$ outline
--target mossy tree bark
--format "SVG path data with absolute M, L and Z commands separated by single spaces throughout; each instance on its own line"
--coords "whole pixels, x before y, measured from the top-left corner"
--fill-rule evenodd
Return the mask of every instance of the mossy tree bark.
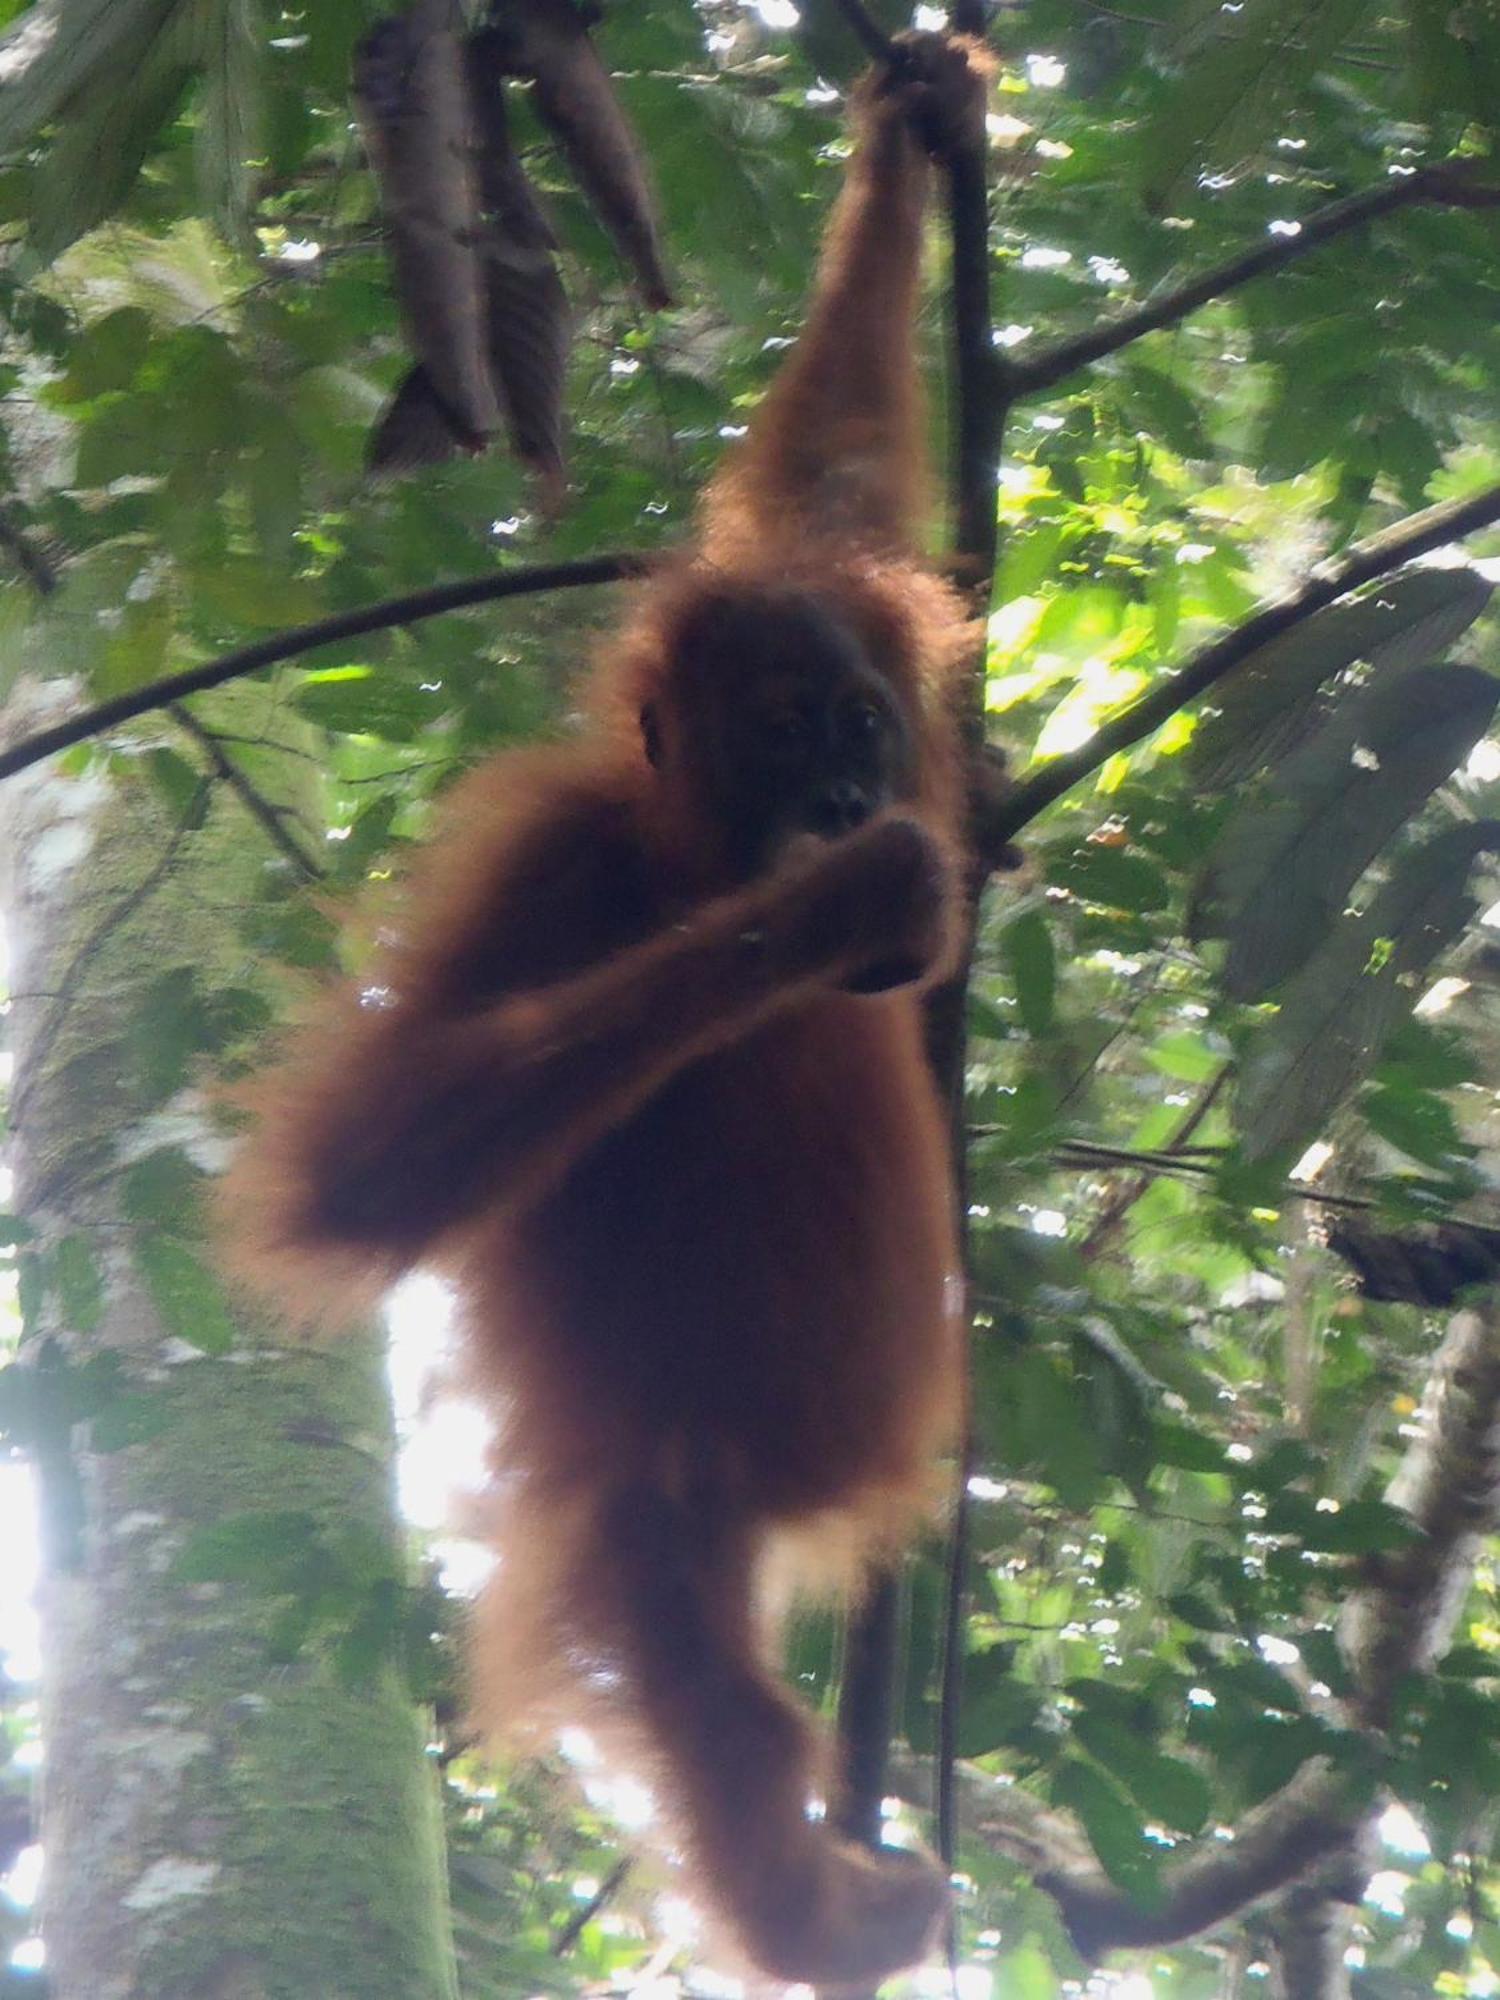
M 181 1556 L 208 1525 L 276 1516 L 305 1525 L 310 1546 L 365 1551 L 365 1579 L 401 1578 L 390 1419 L 378 1342 L 295 1348 L 226 1316 L 185 1209 L 218 1143 L 186 1056 L 177 1079 L 171 1015 L 254 985 L 242 937 L 245 909 L 266 897 L 268 848 L 231 788 L 210 779 L 173 810 L 172 788 L 43 767 L 0 791 L 0 830 L 13 961 L 17 1209 L 32 1232 L 23 1367 L 36 1388 L 34 1436 L 44 1511 L 44 1932 L 52 2000 L 454 2000 L 439 1804 L 420 1714 L 392 1662 L 342 1677 L 317 1645 L 275 1653 L 269 1639 L 289 1604 L 249 1573 L 208 1580 Z M 44 703 L 23 695 L 9 718 L 14 731 L 47 719 Z M 191 1318 L 201 1301 L 207 1317 L 196 1345 Z

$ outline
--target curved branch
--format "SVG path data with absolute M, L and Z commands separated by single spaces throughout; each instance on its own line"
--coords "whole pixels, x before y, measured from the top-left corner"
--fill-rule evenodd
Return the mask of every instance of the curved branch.
M 964 1763 L 956 1771 L 960 1819 L 967 1834 L 1015 1861 L 1055 1900 L 1074 1947 L 1091 1964 L 1111 1950 L 1170 1945 L 1199 1934 L 1295 1882 L 1346 1846 L 1368 1802 L 1368 1792 L 1320 1763 L 1307 1765 L 1273 1798 L 1247 1815 L 1230 1841 L 1210 1841 L 1162 1871 L 1160 1900 L 1141 1904 L 1113 1883 L 1098 1865 L 1072 1820 L 1016 1785 L 1000 1782 Z M 896 1758 L 891 1776 L 900 1796 L 926 1806 L 932 1782 L 926 1761 L 909 1756 Z
M 989 830 L 991 839 L 1008 840 L 1115 754 L 1141 741 L 1193 700 L 1207 692 L 1257 650 L 1284 635 L 1344 595 L 1399 568 L 1403 564 L 1500 520 L 1500 485 L 1493 485 L 1466 499 L 1433 506 L 1358 544 L 1342 560 L 1317 564 L 1300 590 L 1265 604 L 1240 625 L 1200 650 L 1175 674 L 1102 725 L 1077 751 L 1049 762 L 1025 779 L 997 809 Z
M 1113 1949 L 1174 1944 L 1229 1920 L 1248 1906 L 1302 1882 L 1326 1865 L 1354 1859 L 1373 1812 L 1373 1770 L 1344 1770 L 1318 1758 L 1304 1766 L 1284 1788 L 1243 1818 L 1232 1839 L 1207 1841 L 1162 1870 L 1160 1898 L 1144 1906 L 1120 1890 L 1080 1849 L 1080 1837 L 1069 1821 L 1019 1789 L 963 1765 L 959 1772 L 963 1824 L 978 1838 L 1021 1863 L 1056 1901 L 1074 1945 L 1091 1962 Z M 1449 1645 L 1481 1542 L 1500 1525 L 1500 1305 L 1493 1300 L 1455 1317 L 1432 1366 L 1418 1427 L 1387 1497 L 1410 1515 L 1416 1534 L 1410 1545 L 1371 1564 L 1346 1613 L 1339 1637 L 1357 1684 L 1349 1719 L 1356 1727 L 1378 1733 L 1394 1690 L 1407 1675 L 1429 1668 Z M 900 1788 L 925 1801 L 926 1771 L 919 1759 L 898 1765 Z M 1319 1902 L 1340 1890 L 1325 1881 L 1307 1899 L 1301 1918 L 1314 1920 Z
M 453 611 L 509 597 L 598 584 L 641 575 L 668 558 L 639 552 L 624 552 L 568 562 L 517 569 L 436 586 L 289 629 L 101 703 L 0 751 L 0 781 L 56 753 L 137 717 L 254 671 L 304 654 L 330 642 L 408 624 Z
M 1373 219 L 1424 202 L 1461 207 L 1500 207 L 1500 187 L 1478 180 L 1469 161 L 1439 163 L 1320 208 L 1300 221 L 1292 235 L 1273 238 L 1131 311 L 1099 325 L 1086 334 L 1042 350 L 1028 359 L 1011 357 L 996 366 L 1012 396 L 1032 395 L 1050 388 L 1083 367 L 1125 347 L 1147 333 L 1176 325 L 1196 309 L 1260 276 L 1274 272 Z

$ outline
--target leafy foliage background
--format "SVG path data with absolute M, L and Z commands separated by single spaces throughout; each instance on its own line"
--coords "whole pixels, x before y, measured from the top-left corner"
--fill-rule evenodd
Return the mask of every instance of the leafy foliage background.
M 1180 1844 L 1234 1822 L 1319 1755 L 1408 1808 L 1427 1844 L 1359 1915 L 1361 1996 L 1496 1990 L 1500 1615 L 1486 1546 L 1452 1651 L 1405 1687 L 1381 1742 L 1349 1728 L 1329 1702 L 1349 1685 L 1334 1628 L 1351 1583 L 1410 1534 L 1385 1496 L 1439 1332 L 1430 1313 L 1365 1301 L 1317 1241 L 1289 1178 L 1313 1140 L 1334 1147 L 1317 1186 L 1388 1225 L 1494 1215 L 1497 955 L 1484 927 L 1500 801 L 1492 535 L 1464 566 L 1416 570 L 1323 617 L 1071 794 L 1028 833 L 1036 879 L 988 912 L 969 1015 L 978 1454 L 960 1753 L 1076 1815 L 1108 1876 L 1147 1903 Z M 0 89 L 0 545 L 0 682 L 63 679 L 77 702 L 100 699 L 282 626 L 508 561 L 669 544 L 794 332 L 840 153 L 838 90 L 854 63 L 829 11 L 649 0 L 611 8 L 598 34 L 657 181 L 682 307 L 646 315 L 534 123 L 521 136 L 561 234 L 580 325 L 569 388 L 574 504 L 545 528 L 502 454 L 375 487 L 360 472 L 367 429 L 403 366 L 372 184 L 348 122 L 348 54 L 376 8 L 331 0 L 298 14 L 241 0 L 42 6 L 59 25 L 49 57 Z M 1064 751 L 1267 592 L 1408 510 L 1500 479 L 1500 219 L 1486 211 L 1413 204 L 1020 402 L 997 483 L 1004 537 L 987 671 L 990 720 L 1019 763 Z M 1153 14 L 1038 0 L 1004 10 L 991 273 L 1001 355 L 1019 361 L 1294 225 L 1319 204 L 1458 150 L 1488 156 L 1500 66 L 1500 21 L 1485 4 L 1156 4 Z M 479 753 L 566 724 L 569 682 L 610 605 L 580 593 L 448 617 L 323 649 L 214 699 L 68 752 L 61 770 L 151 789 L 183 829 L 220 815 L 261 850 L 236 965 L 167 964 L 122 1015 L 115 1063 L 138 1113 L 170 1106 L 210 1068 L 241 1065 L 297 977 L 333 960 L 328 901 L 396 871 L 442 786 Z M 556 1959 L 547 1943 L 614 1856 L 613 1835 L 544 1778 L 495 1785 L 457 1758 L 449 1774 L 467 1992 L 565 1991 L 643 1961 L 652 1903 L 625 1891 Z M 399 1655 L 423 1695 L 444 1695 L 437 1598 L 378 1551 L 328 1548 L 271 1514 L 195 1551 L 202 1574 L 264 1589 L 280 1606 L 272 1644 L 327 1646 L 349 1674 Z M 195 1167 L 168 1145 L 129 1169 L 132 1251 L 169 1328 L 213 1358 L 237 1337 L 200 1242 Z M 963 1845 L 962 1951 L 1008 1995 L 1050 1995 L 1081 1970 L 1048 1896 L 971 1830 Z M 64 1362 L 0 1375 L 0 1419 L 15 1447 L 46 1453 L 81 1419 L 124 1449 L 156 1421 L 140 1386 Z M 100 1247 L 80 1238 L 35 1247 L 20 1218 L 5 1227 L 30 1323 L 96 1324 Z M 1257 1991 L 1268 1940 L 1260 1918 L 1133 1962 L 1162 1997 Z M 901 1720 L 914 1752 L 934 1750 L 943 1589 L 937 1549 L 910 1576 Z M 830 1693 L 838 1634 L 810 1622 L 793 1663 L 813 1699 Z M 941 292 L 930 307 L 935 433 L 943 441 Z M 1412 1011 L 1438 973 L 1469 982 L 1445 1013 Z

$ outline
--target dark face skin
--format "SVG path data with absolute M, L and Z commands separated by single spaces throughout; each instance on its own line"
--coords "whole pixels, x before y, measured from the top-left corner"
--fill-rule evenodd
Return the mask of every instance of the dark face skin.
M 679 635 L 670 714 L 648 709 L 641 718 L 649 756 L 663 773 L 676 766 L 724 833 L 731 869 L 740 878 L 762 871 L 797 837 L 838 838 L 910 792 L 914 774 L 910 732 L 894 692 L 850 627 L 813 594 L 789 590 L 769 600 L 764 593 L 707 600 Z

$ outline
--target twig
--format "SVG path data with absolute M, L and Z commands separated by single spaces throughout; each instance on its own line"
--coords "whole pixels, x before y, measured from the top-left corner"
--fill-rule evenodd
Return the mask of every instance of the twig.
M 630 1873 L 632 1862 L 628 1856 L 616 1862 L 595 1891 L 579 1909 L 573 1913 L 552 1938 L 549 1947 L 550 1955 L 559 1958 L 566 1956 L 577 1943 L 588 1924 L 593 1921 L 615 1896 Z
M 204 753 L 216 773 L 229 787 L 265 832 L 272 843 L 306 881 L 321 880 L 325 872 L 300 846 L 285 825 L 281 814 L 254 786 L 241 768 L 232 761 L 219 738 L 202 724 L 183 703 L 171 702 L 166 707 L 170 716 Z
M 658 555 L 631 551 L 515 570 L 440 585 L 291 628 L 89 708 L 65 722 L 36 733 L 0 753 L 0 781 L 53 754 L 139 716 L 275 663 L 305 654 L 328 642 L 413 623 L 438 615 L 505 598 L 599 584 L 642 575 L 665 559 Z
M 1432 165 L 1317 210 L 1300 222 L 1295 234 L 1272 239 L 1208 271 L 1136 309 L 1098 325 L 1088 333 L 1045 349 L 1028 358 L 1008 357 L 1003 363 L 993 362 L 1013 397 L 1033 395 L 1052 387 L 1081 368 L 1134 342 L 1145 334 L 1177 324 L 1196 309 L 1254 279 L 1292 263 L 1331 240 L 1375 218 L 1424 201 L 1461 207 L 1500 206 L 1500 186 L 1478 181 L 1469 162 L 1448 162 Z
M 1413 515 L 1359 544 L 1342 560 L 1316 565 L 1307 583 L 1291 594 L 1268 602 L 1234 629 L 1200 650 L 1176 673 L 1100 727 L 1077 751 L 1050 761 L 1022 782 L 996 812 L 991 836 L 1008 840 L 1114 755 L 1134 745 L 1220 681 L 1248 657 L 1348 593 L 1387 574 L 1419 556 L 1448 545 L 1500 519 L 1500 485 L 1493 485 L 1464 500 L 1445 503 Z
M 1079 1255 L 1087 1263 L 1098 1256 L 1118 1232 L 1129 1210 L 1147 1189 L 1153 1177 L 1153 1170 L 1149 1167 L 1125 1179 L 1107 1199 L 1080 1246 Z M 1191 1139 L 1215 1105 L 1230 1077 L 1230 1067 L 1226 1064 L 1212 1078 L 1189 1109 L 1162 1151 L 1169 1155 L 1177 1147 Z

